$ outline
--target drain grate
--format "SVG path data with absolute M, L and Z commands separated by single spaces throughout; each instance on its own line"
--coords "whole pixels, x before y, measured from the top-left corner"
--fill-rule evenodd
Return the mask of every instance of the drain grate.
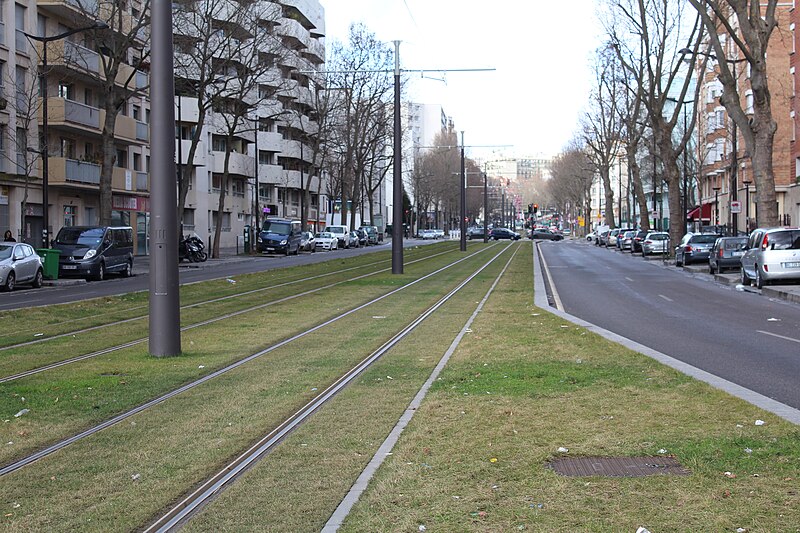
M 584 476 L 634 477 L 656 475 L 690 475 L 690 471 L 682 467 L 676 459 L 671 457 L 648 456 L 640 457 L 579 457 L 559 458 L 549 462 L 547 466 L 560 475 L 577 477 Z

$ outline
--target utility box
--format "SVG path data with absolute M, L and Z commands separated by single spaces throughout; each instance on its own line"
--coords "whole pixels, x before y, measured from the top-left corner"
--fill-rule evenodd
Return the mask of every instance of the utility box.
M 244 253 L 249 255 L 251 247 L 251 226 L 248 224 L 244 226 L 243 233 Z
M 54 280 L 58 279 L 59 267 L 59 260 L 61 251 L 56 249 L 43 248 L 36 250 L 38 255 L 42 256 L 43 268 L 43 276 L 45 279 Z

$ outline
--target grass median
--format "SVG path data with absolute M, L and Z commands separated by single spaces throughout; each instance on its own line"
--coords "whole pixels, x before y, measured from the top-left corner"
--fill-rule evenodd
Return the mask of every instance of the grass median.
M 652 531 L 797 531 L 800 523 L 800 433 L 797 426 L 560 319 L 532 305 L 531 254 L 518 258 L 416 415 L 397 446 L 345 523 L 344 531 L 434 531 L 636 531 L 641 525 Z M 686 476 L 608 477 L 565 477 L 554 472 L 546 463 L 558 457 L 619 457 L 672 455 L 692 473 Z

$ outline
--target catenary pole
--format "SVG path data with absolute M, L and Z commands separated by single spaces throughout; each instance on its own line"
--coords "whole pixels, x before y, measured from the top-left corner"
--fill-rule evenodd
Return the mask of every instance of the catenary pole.
M 154 0 L 151 5 L 152 40 L 151 55 L 151 107 L 153 119 L 151 123 L 151 190 L 150 205 L 151 215 L 150 238 L 151 246 L 149 316 L 149 353 L 157 357 L 179 355 L 181 351 L 180 328 L 177 227 L 177 204 L 175 154 L 174 76 L 172 30 L 172 3 L 167 0 Z
M 402 132 L 401 127 L 400 83 L 399 40 L 395 40 L 394 97 L 394 145 L 393 168 L 393 216 L 392 239 L 392 274 L 403 274 L 403 197 L 401 159 L 402 141 L 401 136 Z
M 461 131 L 461 157 L 460 182 L 460 222 L 459 226 L 460 230 L 460 251 L 467 251 L 466 238 L 466 187 L 465 164 L 464 131 Z

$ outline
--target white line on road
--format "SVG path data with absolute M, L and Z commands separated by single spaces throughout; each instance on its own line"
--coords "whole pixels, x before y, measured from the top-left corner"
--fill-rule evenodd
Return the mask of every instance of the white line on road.
M 631 282 L 635 282 L 634 281 L 633 279 L 629 277 L 625 277 L 625 279 Z
M 790 341 L 797 343 L 800 343 L 800 339 L 797 339 L 777 334 L 766 331 L 761 330 L 757 330 L 757 332 L 775 337 Z
M 538 255 L 541 259 L 542 264 L 551 289 L 551 291 L 556 309 L 563 312 L 564 308 L 559 296 L 556 288 L 550 273 L 550 270 L 545 259 L 544 259 L 543 255 Z M 535 243 L 534 246 L 538 246 Z
M 659 294 L 658 296 L 663 299 L 670 302 L 672 302 L 674 301 L 670 298 L 666 296 Z

